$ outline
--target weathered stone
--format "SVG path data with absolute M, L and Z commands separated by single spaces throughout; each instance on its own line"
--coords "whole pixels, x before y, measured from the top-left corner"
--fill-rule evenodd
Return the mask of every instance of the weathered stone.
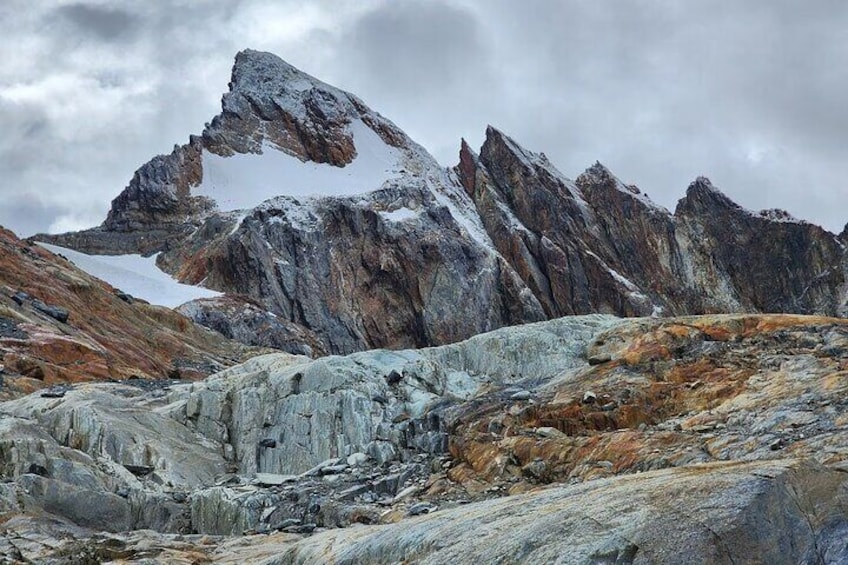
M 67 323 L 69 318 L 69 313 L 67 309 L 53 305 L 49 305 L 39 300 L 34 299 L 31 304 L 34 309 L 53 318 L 62 323 Z
M 19 291 L 12 295 L 12 300 L 19 306 L 21 306 L 32 299 L 29 294 L 22 291 Z
M 186 537 L 180 540 L 153 532 L 118 534 L 125 560 L 142 546 L 162 548 L 172 561 L 190 550 L 217 559 L 227 551 L 283 563 L 315 560 L 392 562 L 414 553 L 422 563 L 473 559 L 529 561 L 630 559 L 634 562 L 674 562 L 681 555 L 715 563 L 753 548 L 773 562 L 841 562 L 848 527 L 845 473 L 794 456 L 840 465 L 848 455 L 844 433 L 842 359 L 821 353 L 825 346 L 848 338 L 845 321 L 818 317 L 736 315 L 620 321 L 599 317 L 560 320 L 499 331 L 456 344 L 417 352 L 378 351 L 319 361 L 282 354 L 255 359 L 200 384 L 171 386 L 167 391 L 118 383 L 76 386 L 58 400 L 32 395 L 0 406 L 0 476 L 0 512 L 50 514 L 98 529 L 151 528 L 165 532 L 194 532 L 231 536 L 262 531 L 270 535 L 206 539 Z M 331 453 L 363 453 L 345 439 L 326 444 L 331 458 L 312 451 L 314 474 L 265 481 L 242 468 L 256 469 L 259 441 L 268 435 L 283 438 L 276 452 L 294 432 L 278 426 L 278 408 L 288 398 L 315 397 L 292 412 L 314 423 L 315 434 L 334 436 L 333 420 L 317 417 L 324 409 L 339 407 L 337 392 L 358 391 L 370 419 L 360 425 L 397 454 L 382 464 L 371 458 L 324 481 L 320 473 L 348 459 Z M 40 547 L 13 537 L 17 550 L 36 562 L 49 562 L 47 552 L 73 538 L 92 551 L 108 549 L 91 532 L 60 539 L 54 524 Z M 451 459 L 413 446 L 435 428 L 449 438 Z M 584 349 L 601 341 L 609 345 L 610 363 L 590 366 Z M 223 460 L 223 441 L 239 445 L 246 430 L 244 459 Z M 313 538 L 282 543 L 270 532 L 280 529 L 313 533 Z M 398 529 L 320 530 L 399 520 Z M 536 391 L 533 405 L 515 403 L 508 397 L 515 389 Z M 155 467 L 146 477 L 135 477 L 122 464 Z M 406 376 L 390 390 L 384 378 L 392 369 Z M 82 505 L 91 499 L 105 509 L 100 517 Z M 489 421 L 499 421 L 505 434 L 492 435 Z M 373 390 L 383 390 L 387 403 L 373 402 Z M 400 409 L 415 417 L 391 424 Z M 717 459 L 746 459 L 750 462 L 702 464 Z M 583 404 L 585 391 L 594 391 L 598 402 Z M 581 483 L 553 485 L 522 495 L 540 483 Z M 786 441 L 781 450 L 770 449 L 777 435 Z M 422 515 L 436 506 L 444 520 Z M 201 439 L 194 427 L 202 427 L 210 435 Z
M 445 510 L 394 525 L 320 533 L 294 544 L 271 562 L 278 564 L 303 563 L 318 561 L 396 562 L 414 554 L 419 563 L 533 562 L 727 563 L 744 561 L 751 554 L 767 563 L 791 564 L 821 560 L 837 562 L 847 556 L 843 537 L 848 530 L 845 514 L 845 477 L 841 473 L 794 461 L 781 462 L 723 463 L 594 481 L 579 485 L 560 486 L 529 494 L 506 497 Z
M 293 482 L 297 479 L 297 475 L 283 475 L 268 473 L 256 473 L 255 478 L 257 484 L 264 486 L 278 486 L 286 483 Z
M 238 344 L 190 323 L 186 318 L 171 311 L 137 302 L 131 306 L 116 299 L 111 288 L 80 270 L 66 260 L 38 246 L 17 238 L 10 232 L 0 229 L 0 360 L 8 376 L 0 389 L 0 400 L 10 399 L 39 389 L 77 382 L 124 380 L 136 375 L 148 380 L 164 378 L 176 365 L 193 367 L 183 376 L 195 378 L 207 375 L 262 351 Z M 36 308 L 41 308 L 47 315 L 42 315 Z
M 421 502 L 413 505 L 408 509 L 407 514 L 410 516 L 416 516 L 424 514 L 428 514 L 436 510 L 437 508 L 436 506 L 430 503 L 425 502 Z
M 124 464 L 124 467 L 133 474 L 137 476 L 143 477 L 148 475 L 154 471 L 154 467 L 147 465 L 140 465 Z
M 356 467 L 366 462 L 368 458 L 367 454 L 360 452 L 356 452 L 347 457 L 347 464 L 352 467 Z

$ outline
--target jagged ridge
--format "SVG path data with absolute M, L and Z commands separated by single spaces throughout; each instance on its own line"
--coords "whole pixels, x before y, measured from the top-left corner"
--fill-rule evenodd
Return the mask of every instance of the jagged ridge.
M 91 231 L 41 238 L 89 252 L 164 252 L 159 264 L 181 280 L 247 296 L 290 325 L 290 333 L 307 335 L 318 351 L 341 353 L 376 347 L 422 346 L 452 342 L 489 329 L 569 314 L 600 312 L 627 316 L 738 312 L 787 312 L 841 315 L 845 312 L 846 261 L 843 241 L 825 230 L 772 211 L 757 215 L 739 207 L 702 177 L 692 183 L 673 214 L 652 202 L 634 186 L 625 185 L 599 162 L 572 182 L 542 155 L 531 152 L 491 126 L 478 156 L 463 140 L 458 167 L 446 170 L 395 126 L 356 98 L 295 69 L 274 55 L 248 50 L 238 54 L 222 111 L 199 137 L 142 167 L 114 204 L 104 225 Z M 302 196 L 281 177 L 278 197 L 239 212 L 228 211 L 203 192 L 214 160 L 281 154 L 308 166 L 352 170 L 364 152 L 355 127 L 360 122 L 397 160 L 385 178 L 362 192 L 339 189 L 342 196 Z

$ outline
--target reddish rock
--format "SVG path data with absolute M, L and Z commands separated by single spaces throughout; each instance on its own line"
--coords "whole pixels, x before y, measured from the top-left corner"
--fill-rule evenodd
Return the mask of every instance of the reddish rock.
M 244 359 L 260 351 L 231 341 L 197 326 L 183 316 L 169 309 L 149 305 L 137 299 L 130 305 L 115 295 L 111 287 L 79 270 L 66 260 L 27 241 L 18 240 L 11 232 L 0 229 L 0 320 L 5 331 L 0 332 L 0 362 L 3 378 L 0 397 L 8 397 L 63 383 L 104 380 L 122 380 L 132 377 L 159 379 L 172 377 L 199 378 Z M 34 300 L 68 309 L 68 323 L 63 323 L 33 307 Z M 30 297 L 19 304 L 10 297 L 22 291 Z

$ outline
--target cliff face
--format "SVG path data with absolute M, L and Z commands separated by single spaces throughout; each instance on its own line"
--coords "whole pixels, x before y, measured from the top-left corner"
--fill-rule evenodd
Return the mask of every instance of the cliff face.
M 589 168 L 573 182 L 563 177 L 543 156 L 526 151 L 502 133 L 490 128 L 479 158 L 463 145 L 458 171 L 500 253 L 514 266 L 527 286 L 533 290 L 549 316 L 598 311 L 627 315 L 733 312 L 786 312 L 839 314 L 844 302 L 845 248 L 838 238 L 817 226 L 796 220 L 780 210 L 753 213 L 733 203 L 704 177 L 692 183 L 673 214 L 652 202 L 634 186 L 625 185 L 600 163 Z
M 89 231 L 40 238 L 91 253 L 163 252 L 158 265 L 181 280 L 232 294 L 226 310 L 241 296 L 264 317 L 275 316 L 314 352 L 345 353 L 375 347 L 412 347 L 453 342 L 490 329 L 566 315 L 598 312 L 627 316 L 741 312 L 785 312 L 842 315 L 846 310 L 846 246 L 837 236 L 775 210 L 756 214 L 738 207 L 703 178 L 695 180 L 672 214 L 598 163 L 570 181 L 542 155 L 529 151 L 491 126 L 478 155 L 463 141 L 457 167 L 444 169 L 406 134 L 352 95 L 325 84 L 269 54 L 246 50 L 237 56 L 228 93 L 223 96 L 222 110 L 200 136 L 141 167 L 113 205 L 104 225 Z M 184 310 L 203 323 L 219 325 L 209 303 Z M 307 351 L 285 337 L 289 352 Z
M 686 197 L 678 203 L 675 218 L 688 252 L 687 257 L 694 273 L 699 294 L 706 296 L 704 310 L 718 311 L 731 305 L 746 311 L 811 313 L 815 312 L 840 313 L 844 298 L 845 273 L 842 265 L 845 261 L 845 247 L 835 236 L 817 226 L 796 220 L 784 212 L 772 210 L 754 214 L 740 207 L 712 186 L 708 179 L 698 178 L 687 190 Z M 716 287 L 726 289 L 725 293 L 716 292 Z

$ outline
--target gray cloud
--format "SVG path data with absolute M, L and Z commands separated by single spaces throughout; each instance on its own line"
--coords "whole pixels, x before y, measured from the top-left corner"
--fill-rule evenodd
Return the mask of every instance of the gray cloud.
M 475 88 L 476 68 L 487 55 L 478 35 L 477 23 L 470 12 L 440 2 L 420 3 L 391 3 L 384 8 L 366 14 L 353 24 L 339 43 L 351 51 L 348 60 L 355 64 L 351 67 L 357 74 L 362 73 L 371 81 L 378 81 L 380 90 L 411 99 L 414 104 L 439 95 L 445 84 L 455 89 Z
M 0 56 L 5 63 L 0 69 L 0 222 L 25 235 L 35 231 L 78 228 L 100 222 L 115 197 L 139 165 L 197 132 L 217 113 L 235 52 L 247 46 L 272 51 L 314 75 L 352 91 L 403 128 L 447 166 L 455 162 L 460 136 L 478 145 L 489 122 L 504 130 L 529 149 L 545 152 L 564 173 L 573 177 L 599 159 L 626 181 L 637 184 L 655 200 L 671 208 L 695 175 L 706 174 L 735 200 L 751 208 L 779 207 L 838 231 L 848 218 L 841 205 L 848 191 L 847 109 L 842 99 L 848 87 L 848 4 L 838 0 L 805 3 L 783 0 L 677 2 L 670 0 L 618 2 L 475 0 L 369 0 L 355 3 L 254 0 L 157 3 L 116 2 L 66 2 L 9 0 L 0 6 Z
M 129 39 L 127 36 L 133 35 L 134 27 L 137 23 L 137 18 L 130 13 L 119 8 L 79 2 L 58 7 L 51 15 L 49 19 L 55 18 L 63 20 L 77 28 L 82 33 L 103 41 L 110 42 Z
M 371 106 L 393 119 L 414 138 L 424 143 L 428 149 L 447 163 L 456 158 L 459 136 L 479 136 L 484 130 L 486 123 L 478 120 L 486 98 L 499 98 L 500 85 L 497 79 L 496 63 L 483 38 L 480 22 L 470 9 L 440 1 L 388 3 L 380 9 L 365 13 L 337 38 L 338 51 L 346 53 L 340 79 L 346 87 L 364 97 Z

